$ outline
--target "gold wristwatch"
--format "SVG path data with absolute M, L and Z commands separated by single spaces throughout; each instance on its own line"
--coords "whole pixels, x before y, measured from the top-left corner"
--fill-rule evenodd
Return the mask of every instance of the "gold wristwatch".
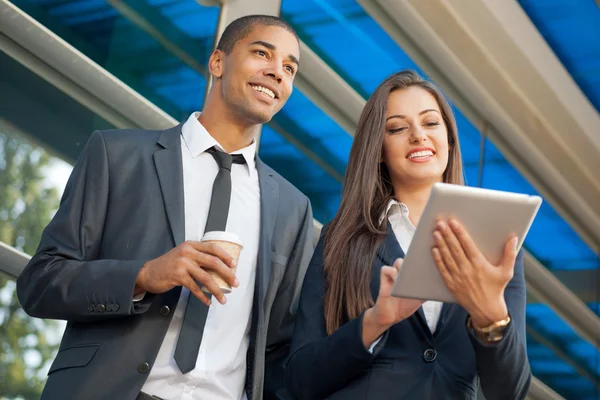
M 511 320 L 510 316 L 502 320 L 494 322 L 488 326 L 482 328 L 478 328 L 473 325 L 471 317 L 468 317 L 467 326 L 468 328 L 473 330 L 476 337 L 481 340 L 487 342 L 496 342 L 500 341 L 503 337 L 506 330 Z

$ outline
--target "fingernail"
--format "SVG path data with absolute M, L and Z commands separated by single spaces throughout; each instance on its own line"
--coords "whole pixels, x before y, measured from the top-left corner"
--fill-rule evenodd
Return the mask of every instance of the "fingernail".
M 226 304 L 227 302 L 227 297 L 225 296 L 223 296 L 221 300 L 221 304 Z
M 232 260 L 231 264 L 233 268 L 237 267 L 237 262 L 236 260 Z
M 240 283 L 238 279 L 236 278 L 234 282 L 234 286 L 237 287 L 241 284 Z
M 449 224 L 450 224 L 452 228 L 456 229 L 458 228 L 458 224 L 456 220 L 452 219 L 450 219 Z
M 518 237 L 514 237 L 513 239 L 513 243 L 515 250 L 517 249 L 519 241 Z
M 436 242 L 442 241 L 441 240 L 441 235 L 437 230 L 435 231 L 434 231 L 433 235 Z
M 437 223 L 437 225 L 438 229 L 443 230 L 445 226 L 444 222 L 441 220 L 440 219 Z

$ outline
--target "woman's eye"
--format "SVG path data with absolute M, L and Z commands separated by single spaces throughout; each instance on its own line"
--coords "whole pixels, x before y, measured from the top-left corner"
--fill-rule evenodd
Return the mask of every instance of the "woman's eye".
M 402 132 L 407 129 L 406 127 L 403 127 L 399 128 L 389 129 L 389 132 L 392 133 L 398 133 Z
M 438 122 L 428 122 L 430 123 L 426 123 L 425 125 L 431 127 L 438 126 L 441 124 Z

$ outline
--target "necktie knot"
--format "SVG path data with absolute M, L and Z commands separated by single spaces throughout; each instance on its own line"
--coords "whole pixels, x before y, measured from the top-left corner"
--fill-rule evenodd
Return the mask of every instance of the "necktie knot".
M 212 147 L 206 151 L 211 154 L 217 163 L 220 169 L 225 169 L 231 172 L 232 163 L 241 164 L 245 164 L 246 162 L 244 158 L 241 154 L 235 154 L 231 155 L 224 152 L 218 150 L 214 147 Z

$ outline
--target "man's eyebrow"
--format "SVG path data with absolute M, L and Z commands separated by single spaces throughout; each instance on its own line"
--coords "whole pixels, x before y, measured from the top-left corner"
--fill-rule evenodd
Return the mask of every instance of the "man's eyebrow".
M 270 43 L 263 41 L 260 40 L 250 43 L 250 45 L 259 45 L 264 47 L 273 51 L 276 50 L 276 46 Z M 288 57 L 292 62 L 299 66 L 299 61 L 297 57 L 292 54 L 289 54 Z
M 276 46 L 270 43 L 264 41 L 258 40 L 260 41 L 255 41 L 250 44 L 251 45 L 260 45 L 267 48 L 271 50 L 275 50 L 276 48 Z

